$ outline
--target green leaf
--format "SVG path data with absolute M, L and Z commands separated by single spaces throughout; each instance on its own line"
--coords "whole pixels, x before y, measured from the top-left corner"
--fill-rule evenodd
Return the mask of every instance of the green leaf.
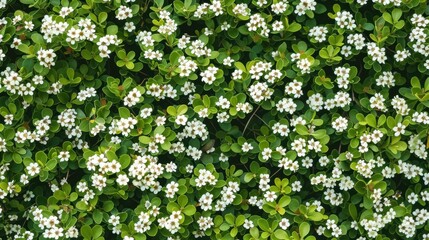
M 91 227 L 88 225 L 83 225 L 80 230 L 80 232 L 82 236 L 83 237 L 85 238 L 83 239 L 91 239 L 93 234 L 92 231 Z
M 392 129 L 396 126 L 396 122 L 394 118 L 390 116 L 388 116 L 387 121 L 387 126 L 391 129 Z
M 227 223 L 226 222 L 222 223 L 219 227 L 219 229 L 222 231 L 228 231 L 226 230 L 230 229 L 230 225 Z
M 21 3 L 26 4 L 28 5 L 33 4 L 37 1 L 35 0 L 20 0 Z
M 114 25 L 110 25 L 112 26 L 107 27 L 106 33 L 110 35 L 116 35 L 118 32 L 118 26 Z
M 88 207 L 86 203 L 82 201 L 80 201 L 76 203 L 76 207 L 77 209 L 86 211 Z
M 33 42 L 42 46 L 46 45 L 45 44 L 44 40 L 42 35 L 38 33 L 33 33 L 31 36 L 31 38 Z
M 398 8 L 394 8 L 396 9 L 393 9 L 392 14 L 393 23 L 394 23 L 398 22 L 402 15 L 402 10 Z
M 321 14 L 327 11 L 327 9 L 325 5 L 318 3 L 317 3 L 315 12 L 318 14 Z
M 188 107 L 185 105 L 179 105 L 177 109 L 177 115 L 183 115 L 188 111 Z
M 177 202 L 181 207 L 185 207 L 188 202 L 188 197 L 187 199 L 186 195 L 182 195 L 178 197 Z
M 244 63 L 238 62 L 234 62 L 234 66 L 238 69 L 242 71 L 244 73 L 246 73 L 247 72 L 246 67 L 242 64 Z
M 103 211 L 106 212 L 111 212 L 109 211 L 113 210 L 114 206 L 114 203 L 112 201 L 108 200 L 106 201 L 104 201 L 103 204 Z
M 134 67 L 135 66 L 134 63 L 129 61 L 130 62 L 126 62 L 125 67 L 126 65 L 127 69 L 132 70 Z
M 18 46 L 18 50 L 20 50 L 20 51 L 29 55 L 32 54 L 30 50 L 29 46 L 28 46 L 25 44 L 21 44 Z
M 357 220 L 358 216 L 357 215 L 357 210 L 355 205 L 351 203 L 350 203 L 348 207 L 350 216 L 355 220 Z
M 402 29 L 404 27 L 405 23 L 405 21 L 403 20 L 401 20 L 397 22 L 394 24 L 394 27 L 398 29 Z
M 369 126 L 374 127 L 372 128 L 377 128 L 377 125 L 375 116 L 372 114 L 370 114 L 366 116 L 365 119 Z
M 231 229 L 230 233 L 231 237 L 235 237 L 238 233 L 238 229 L 235 227 Z
M 293 22 L 288 26 L 290 27 L 287 27 L 286 31 L 291 32 L 295 32 L 299 31 L 302 27 L 299 23 L 295 22 Z
M 36 162 L 40 161 L 41 162 L 44 164 L 46 163 L 47 159 L 47 155 L 42 151 L 38 151 L 35 156 L 35 158 Z
M 129 108 L 121 107 L 118 109 L 120 117 L 123 118 L 127 118 L 131 116 L 129 115 L 131 115 L 129 110 L 127 109 Z
M 384 12 L 382 16 L 385 21 L 391 24 L 393 24 L 393 20 L 391 15 L 387 12 Z
M 98 21 L 100 24 L 106 21 L 108 16 L 109 15 L 105 12 L 100 12 L 102 13 L 99 13 L 98 17 Z
M 121 155 L 119 159 L 119 163 L 121 164 L 121 169 L 124 169 L 128 167 L 131 161 L 131 157 L 127 154 L 122 154 L 124 155 Z
M 261 229 L 262 230 L 268 232 L 270 231 L 270 227 L 268 221 L 266 219 L 260 218 L 258 221 L 258 225 Z
M 363 205 L 365 209 L 371 209 L 373 207 L 373 203 L 372 199 L 371 199 L 367 196 L 365 195 L 363 198 Z
M 140 142 L 144 144 L 148 144 L 152 142 L 152 139 L 150 137 L 146 136 L 140 136 L 139 139 Z
M 419 78 L 418 78 L 414 76 L 414 77 L 411 78 L 411 86 L 414 88 L 422 89 L 420 88 L 422 88 L 420 82 Z
M 194 215 L 196 211 L 196 207 L 193 205 L 189 205 L 187 206 L 182 210 L 185 215 L 190 216 Z
M 299 124 L 298 124 L 296 126 L 295 125 L 296 131 L 299 135 L 304 136 L 309 135 L 309 132 L 306 126 Z
M 117 52 L 117 56 L 121 59 L 125 59 L 127 56 L 125 50 L 122 49 Z
M 260 236 L 259 229 L 255 227 L 253 228 L 251 228 L 250 231 L 249 230 L 251 236 L 256 239 L 259 239 L 259 234 Z
M 324 59 L 329 59 L 329 55 L 327 50 L 325 46 L 324 48 L 322 48 L 319 52 L 319 56 Z
M 395 210 L 396 216 L 394 217 L 400 218 L 398 217 L 402 217 L 406 215 L 408 211 L 407 208 L 406 208 L 402 206 L 397 206 L 393 207 L 394 212 Z
M 244 224 L 246 217 L 244 215 L 241 215 L 237 216 L 237 217 L 235 221 L 235 226 L 240 226 Z
M 361 181 L 357 181 L 359 182 L 356 182 L 354 187 L 356 191 L 362 195 L 366 194 L 367 190 L 365 182 Z
M 55 168 L 57 164 L 57 159 L 53 159 L 49 160 L 46 164 L 46 169 L 49 171 L 53 170 Z
M 246 173 L 244 176 L 244 182 L 248 183 L 249 182 L 254 178 L 254 173 Z
M 22 159 L 21 155 L 17 153 L 13 153 L 12 155 L 12 159 L 13 159 L 15 163 L 20 164 L 22 163 Z
M 364 23 L 363 25 L 363 29 L 367 31 L 372 31 L 374 29 L 374 25 L 371 23 Z
M 391 150 L 395 155 L 398 151 L 405 151 L 407 148 L 407 143 L 403 141 L 400 141 L 396 143 L 391 145 L 388 147 L 390 151 Z
M 102 222 L 103 218 L 103 211 L 102 213 L 99 209 L 95 209 L 93 213 L 93 217 L 94 221 L 96 224 L 100 224 Z
M 64 192 L 65 191 L 59 190 L 58 190 L 54 192 L 54 197 L 58 200 L 62 200 L 66 199 L 67 196 L 66 195 Z
M 311 220 L 314 221 L 320 221 L 327 218 L 327 216 L 325 216 L 321 213 L 317 212 L 315 212 L 311 214 L 307 217 Z
M 226 214 L 225 217 L 226 222 L 231 225 L 234 225 L 235 218 L 234 215 L 233 215 L 229 213 L 230 214 Z
M 240 145 L 237 143 L 233 143 L 231 146 L 231 150 L 235 153 L 240 153 L 242 151 Z
M 172 116 L 177 116 L 177 111 L 175 107 L 173 106 L 168 106 L 167 109 L 167 113 Z
M 101 236 L 103 232 L 103 228 L 99 225 L 95 225 L 92 229 L 92 238 L 95 239 L 96 239 Z
M 286 196 L 281 197 L 278 203 L 281 207 L 284 207 L 288 205 L 291 201 L 291 200 L 290 196 L 284 195 Z
M 305 236 L 307 236 L 310 231 L 310 224 L 306 222 L 302 222 L 299 226 L 299 233 L 302 240 Z

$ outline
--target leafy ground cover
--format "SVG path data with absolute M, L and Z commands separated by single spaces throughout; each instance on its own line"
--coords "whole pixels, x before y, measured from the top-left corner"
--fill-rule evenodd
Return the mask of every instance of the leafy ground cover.
M 0 0 L 0 237 L 6 239 L 195 239 L 377 239 L 429 239 L 429 165 L 428 160 L 429 108 L 429 7 L 426 0 L 252 0 L 174 0 Z

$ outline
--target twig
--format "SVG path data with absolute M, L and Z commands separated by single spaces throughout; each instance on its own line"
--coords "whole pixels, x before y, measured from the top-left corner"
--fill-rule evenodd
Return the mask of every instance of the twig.
M 251 172 L 246 165 L 247 164 L 243 164 L 243 165 L 249 173 L 250 172 Z
M 243 137 L 244 135 L 244 134 L 247 128 L 249 123 L 250 123 L 250 121 L 256 113 L 260 107 L 260 104 L 253 113 L 252 115 L 247 122 L 244 128 L 243 133 Z
M 263 123 L 269 127 L 269 123 L 268 125 L 261 117 L 258 116 L 260 115 L 255 115 L 256 117 L 260 119 Z
M 270 178 L 274 177 L 278 172 L 282 170 L 282 168 L 280 168 L 273 174 L 272 174 Z

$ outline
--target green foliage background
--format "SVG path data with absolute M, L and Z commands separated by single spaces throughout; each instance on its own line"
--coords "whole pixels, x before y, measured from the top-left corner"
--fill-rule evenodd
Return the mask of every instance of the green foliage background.
M 40 209 L 44 218 L 57 215 L 62 240 L 70 229 L 76 229 L 80 239 L 122 239 L 130 236 L 136 239 L 192 239 L 200 235 L 205 239 L 354 239 L 360 237 L 380 239 L 410 238 L 429 239 L 428 212 L 421 222 L 413 224 L 419 209 L 427 209 L 429 176 L 427 152 L 428 119 L 418 120 L 413 114 L 426 113 L 429 106 L 429 87 L 427 50 L 419 50 L 409 36 L 419 30 L 428 35 L 428 24 L 418 27 L 412 19 L 416 13 L 427 19 L 429 9 L 426 0 L 381 1 L 321 0 L 311 9 L 299 14 L 294 10 L 305 1 L 289 1 L 285 10 L 277 15 L 272 7 L 278 0 L 256 1 L 225 0 L 209 2 L 192 0 L 141 0 L 132 1 L 110 0 L 8 0 L 0 11 L 0 47 L 4 55 L 0 67 L 0 150 L 0 237 L 7 239 L 45 239 L 47 230 L 34 215 L 34 209 Z M 164 169 L 151 180 L 157 182 L 141 188 L 148 180 L 133 179 L 130 168 L 141 157 L 145 157 Z M 309 101 L 312 95 L 321 94 L 323 105 L 340 92 L 346 92 L 351 99 L 350 103 L 340 107 L 315 109 Z M 371 42 L 384 51 L 387 61 L 375 61 L 366 46 L 359 50 L 348 40 L 352 34 L 362 34 L 366 44 Z M 73 43 L 68 40 L 71 28 L 80 28 L 82 18 L 94 25 L 94 38 L 84 37 Z M 92 157 L 103 155 L 110 164 L 115 161 L 121 165 L 116 173 L 88 167 Z M 224 191 L 231 181 L 240 185 L 231 202 L 221 211 L 215 211 L 215 203 L 225 195 Z M 174 234 L 159 225 L 159 219 L 171 216 L 177 210 L 180 215 L 180 227 Z M 393 209 L 395 217 L 373 233 L 369 233 L 364 221 L 377 220 Z M 43 32 L 46 16 L 52 16 L 52 22 L 68 24 L 50 39 Z M 338 66 L 350 69 L 347 88 L 339 89 L 335 70 Z M 350 28 L 340 27 L 335 18 L 343 11 L 350 12 L 357 26 Z M 304 155 L 298 155 L 293 143 L 298 139 L 320 143 L 319 152 L 304 145 Z M 251 32 L 247 25 L 253 14 L 259 14 L 270 31 L 267 35 L 263 27 Z M 202 168 L 207 170 L 218 180 L 212 185 L 199 186 L 197 182 Z M 368 144 L 368 151 L 359 151 L 363 137 L 380 130 L 381 139 Z M 100 55 L 100 39 L 109 35 L 117 37 L 106 48 L 111 52 L 106 56 Z M 134 119 L 127 134 L 111 127 L 121 119 Z M 316 26 L 327 27 L 326 40 L 320 41 L 308 34 Z M 211 210 L 201 210 L 200 196 L 210 192 L 214 198 Z M 150 214 L 148 228 L 142 234 L 135 227 L 143 212 Z M 69 128 L 58 117 L 68 109 L 76 110 Z M 253 85 L 265 82 L 264 100 L 255 100 Z M 392 87 L 377 84 L 384 72 L 391 72 L 394 79 Z M 55 54 L 53 62 L 44 64 L 38 54 L 50 48 Z M 348 119 L 346 131 L 340 132 L 331 126 L 338 117 Z M 300 83 L 302 94 L 295 96 L 284 90 L 295 80 Z M 197 68 L 186 76 L 181 68 L 184 59 L 193 61 Z M 279 110 L 278 103 L 285 98 L 290 98 L 296 109 Z M 403 99 L 408 110 L 400 113 L 393 102 L 395 96 Z M 167 183 L 178 182 L 178 188 L 173 197 L 166 197 Z M 210 217 L 214 223 L 207 230 L 201 231 L 200 217 Z M 214 66 L 213 83 L 205 82 L 201 73 Z M 383 96 L 385 109 L 372 106 L 372 96 Z M 329 188 L 343 200 L 335 205 L 326 196 Z M 96 188 L 93 177 L 99 174 L 106 178 L 105 186 Z M 247 4 L 249 15 L 234 13 L 237 4 Z M 279 165 L 284 159 L 298 164 L 296 171 Z M 288 134 L 282 135 L 273 130 L 278 123 L 288 127 Z M 352 181 L 352 189 L 342 190 L 339 185 L 346 177 Z M 130 9 L 130 17 L 118 20 L 122 5 Z M 146 44 L 137 36 L 145 30 L 154 44 Z M 134 104 L 124 104 L 132 91 L 140 93 Z M 118 235 L 109 220 L 112 215 L 119 216 Z M 262 173 L 269 175 L 268 190 L 261 189 Z M 190 45 L 200 39 L 203 54 L 196 53 Z M 394 54 L 407 49 L 410 55 L 400 62 Z M 270 65 L 257 77 L 253 70 L 262 63 Z M 377 188 L 386 204 L 375 203 L 374 193 Z M 297 62 L 307 58 L 310 68 L 304 72 Z M 116 180 L 120 173 L 131 178 L 122 186 Z M 96 93 L 81 99 L 78 93 L 91 88 Z M 173 19 L 173 31 L 167 34 L 161 29 Z M 264 76 L 275 70 L 282 74 L 270 81 Z M 326 223 L 333 223 L 341 230 L 337 237 Z M 150 60 L 144 53 L 159 50 L 159 56 Z M 276 195 L 275 201 L 268 201 L 264 195 L 269 190 Z M 277 31 L 272 28 L 275 21 L 281 22 L 284 28 Z M 164 168 L 173 162 L 178 170 L 167 172 Z M 180 47 L 183 35 L 189 36 L 190 43 Z M 419 45 L 428 48 L 427 36 L 423 35 Z M 250 203 L 252 195 L 261 201 L 260 207 Z M 77 186 L 84 181 L 90 190 L 80 191 Z M 40 130 L 40 121 L 48 121 L 48 130 Z M 70 7 L 73 11 L 62 17 L 62 7 Z M 314 178 L 325 176 L 326 182 L 314 184 Z M 279 226 L 283 218 L 289 219 L 290 227 Z M 31 174 L 32 163 L 40 167 L 39 172 Z M 407 226 L 414 230 L 408 236 L 401 229 Z M 70 153 L 67 161 L 60 160 L 63 151 Z M 193 129 L 192 120 L 202 124 L 201 129 Z M 386 177 L 385 167 L 393 170 L 393 177 Z M 302 189 L 292 190 L 292 184 L 299 181 Z M 370 175 L 362 174 L 362 166 L 370 168 Z M 241 69 L 242 77 L 234 78 L 233 72 Z M 188 125 L 183 126 L 178 121 L 184 115 Z M 153 109 L 147 117 L 142 115 L 143 109 Z M 252 150 L 242 151 L 245 143 L 250 143 Z M 192 147 L 202 155 L 193 159 Z M 224 108 L 220 103 L 224 97 L 230 104 Z M 184 93 L 190 81 L 195 89 Z M 398 135 L 398 123 L 407 129 Z M 347 55 L 342 50 L 346 45 L 352 47 Z M 90 199 L 84 199 L 88 191 L 95 193 Z M 272 150 L 267 159 L 263 156 L 266 149 Z M 221 11 L 210 7 L 220 2 Z M 409 199 L 414 193 L 419 196 L 415 202 Z M 42 76 L 41 84 L 36 83 L 35 76 Z M 9 81 L 14 72 L 19 80 Z M 176 151 L 177 144 L 183 144 L 184 149 Z M 126 23 L 136 26 L 129 32 Z M 243 227 L 252 220 L 254 227 Z M 163 10 L 169 13 L 169 17 L 162 17 Z M 332 175 L 337 169 L 342 173 L 338 176 Z M 303 163 L 313 160 L 310 168 Z M 194 14 L 200 10 L 204 12 L 200 17 Z M 105 126 L 98 133 L 90 131 Z M 419 148 L 423 157 L 414 154 Z M 224 64 L 229 56 L 232 64 Z M 29 190 L 34 196 L 28 200 Z M 166 138 L 156 143 L 159 136 Z M 322 165 L 320 159 L 329 160 Z

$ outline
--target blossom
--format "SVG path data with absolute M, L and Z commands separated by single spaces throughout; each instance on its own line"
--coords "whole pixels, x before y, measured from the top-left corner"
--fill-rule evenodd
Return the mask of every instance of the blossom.
M 40 49 L 37 53 L 37 58 L 42 66 L 49 68 L 50 68 L 53 66 L 55 66 L 55 61 L 56 55 L 53 49 L 49 49 L 45 50 L 44 49 Z

